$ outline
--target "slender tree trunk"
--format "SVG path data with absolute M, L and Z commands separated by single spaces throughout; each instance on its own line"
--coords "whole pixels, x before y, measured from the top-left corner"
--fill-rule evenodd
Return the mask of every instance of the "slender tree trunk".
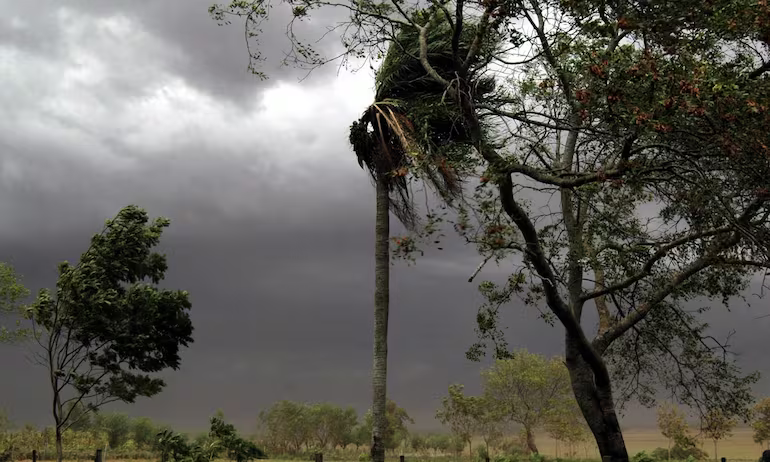
M 387 180 L 381 177 L 376 180 L 375 260 L 375 313 L 373 367 L 373 394 L 372 415 L 373 419 L 371 457 L 373 462 L 384 462 L 385 454 L 384 437 L 387 423 L 386 416 L 387 346 L 389 302 L 389 198 Z
M 57 425 L 55 432 L 56 444 L 57 462 L 62 462 L 63 460 L 63 452 L 62 437 L 62 433 L 60 427 Z
M 717 448 L 717 441 L 718 440 L 714 439 L 714 458 L 715 462 L 718 461 Z
M 526 434 L 526 442 L 528 449 L 531 453 L 538 454 L 539 452 L 537 447 L 535 443 L 535 440 L 534 435 L 531 429 L 532 428 L 527 427 L 525 428 Z
M 629 458 L 615 410 L 611 390 L 599 386 L 595 383 L 593 373 L 589 366 L 582 357 L 577 346 L 577 340 L 567 335 L 566 346 L 566 364 L 569 371 L 573 391 L 582 413 L 596 440 L 601 457 L 610 456 L 612 462 L 627 462 Z

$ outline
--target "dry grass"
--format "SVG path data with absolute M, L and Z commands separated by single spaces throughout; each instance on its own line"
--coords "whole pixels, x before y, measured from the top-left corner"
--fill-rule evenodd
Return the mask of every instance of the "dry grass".
M 728 461 L 750 461 L 754 462 L 758 460 L 764 448 L 753 442 L 751 428 L 744 427 L 735 429 L 731 437 L 719 442 L 718 447 L 718 457 L 726 457 Z M 635 428 L 624 430 L 624 436 L 629 453 L 632 456 L 641 451 L 650 452 L 659 447 L 667 447 L 667 442 L 656 428 Z M 543 455 L 552 457 L 556 456 L 556 442 L 544 434 L 540 434 L 535 437 L 538 448 Z M 596 446 L 587 444 L 576 448 L 575 458 L 598 460 L 599 456 Z M 713 441 L 704 441 L 702 447 L 713 459 L 714 453 Z M 111 459 L 107 459 L 103 462 L 156 462 L 158 461 Z M 559 455 L 564 457 L 566 448 L 560 443 Z M 388 457 L 388 461 L 396 462 L 398 458 Z M 474 442 L 474 447 L 483 443 L 479 440 Z M 84 460 L 76 461 L 72 460 L 67 462 L 91 462 Z M 281 462 L 277 460 L 266 460 L 263 462 Z M 693 434 L 697 434 L 697 429 L 693 429 Z
M 717 452 L 718 457 L 725 457 L 729 460 L 758 460 L 764 448 L 753 442 L 752 431 L 749 427 L 735 428 L 732 436 L 718 443 Z M 650 452 L 659 447 L 667 447 L 668 443 L 656 428 L 643 429 L 637 428 L 624 430 L 624 436 L 629 454 L 633 455 L 641 451 Z M 548 456 L 555 456 L 556 443 L 545 435 L 538 435 L 537 442 L 540 452 Z M 579 448 L 577 457 L 585 457 L 598 458 L 598 451 L 594 444 L 586 448 Z M 713 441 L 702 441 L 702 448 L 710 457 L 714 457 L 714 448 Z M 698 434 L 697 429 L 693 429 L 692 434 Z M 560 453 L 563 454 L 564 447 L 560 447 Z

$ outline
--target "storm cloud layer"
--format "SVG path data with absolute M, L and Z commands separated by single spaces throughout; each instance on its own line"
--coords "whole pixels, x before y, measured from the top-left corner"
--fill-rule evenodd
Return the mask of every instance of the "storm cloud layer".
M 182 370 L 165 375 L 169 385 L 161 395 L 121 409 L 135 415 L 146 415 L 185 429 L 200 429 L 218 408 L 243 429 L 252 430 L 258 412 L 277 400 L 329 401 L 366 410 L 370 400 L 373 275 L 373 188 L 347 145 L 347 126 L 372 99 L 372 74 L 338 72 L 334 65 L 298 84 L 305 71 L 271 65 L 281 59 L 285 25 L 279 13 L 265 26 L 263 41 L 270 81 L 262 82 L 246 71 L 247 58 L 241 26 L 218 27 L 208 15 L 209 0 L 59 1 L 0 1 L 0 135 L 0 260 L 13 263 L 32 291 L 55 285 L 57 262 L 76 259 L 106 219 L 130 203 L 173 220 L 161 243 L 170 267 L 164 286 L 190 290 L 195 343 L 183 353 Z M 449 383 L 465 383 L 471 392 L 478 391 L 480 364 L 467 361 L 463 353 L 474 340 L 474 318 L 480 299 L 475 285 L 465 282 L 480 260 L 455 240 L 442 251 L 432 250 L 414 266 L 394 265 L 390 337 L 389 394 L 415 417 L 419 428 L 435 428 L 434 413 Z M 0 403 L 17 423 L 49 424 L 49 395 L 42 369 L 31 365 L 19 348 L 1 347 Z M 764 302 L 727 313 L 718 308 L 710 316 L 720 332 L 736 329 L 733 345 L 746 369 L 767 369 L 766 340 L 770 318 L 755 319 L 767 309 Z M 562 328 L 546 326 L 530 308 L 511 306 L 506 316 L 510 345 L 550 355 L 561 353 Z M 306 25 L 306 34 L 322 34 L 327 25 L 321 19 Z M 643 422 L 648 414 L 642 412 L 627 422 Z M 764 380 L 757 392 L 770 392 Z

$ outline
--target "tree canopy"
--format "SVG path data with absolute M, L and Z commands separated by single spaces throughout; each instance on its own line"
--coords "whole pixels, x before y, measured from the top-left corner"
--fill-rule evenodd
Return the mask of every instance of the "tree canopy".
M 431 92 L 455 115 L 465 137 L 451 144 L 472 147 L 457 161 L 484 170 L 472 198 L 460 202 L 455 227 L 489 261 L 503 262 L 514 270 L 505 284 L 482 283 L 487 302 L 478 313 L 479 342 L 471 352 L 477 356 L 491 345 L 500 357 L 509 354 L 499 324 L 500 307 L 516 299 L 541 310 L 546 321 L 559 323 L 565 328 L 565 357 L 573 392 L 603 454 L 618 460 L 628 460 L 615 406 L 633 399 L 652 406 L 656 388 L 671 390 L 679 401 L 707 415 L 711 411 L 747 417 L 755 375 L 741 373 L 727 353 L 727 343 L 713 337 L 699 314 L 714 304 L 740 300 L 755 279 L 770 266 L 769 120 L 770 92 L 770 8 L 765 0 L 654 1 L 507 0 L 412 2 L 389 1 L 333 2 L 308 0 L 289 3 L 298 19 L 321 8 L 338 7 L 351 15 L 341 35 L 346 51 L 343 56 L 375 57 L 407 37 L 421 78 L 436 83 Z M 245 15 L 247 32 L 257 33 L 258 21 L 267 18 L 267 2 L 238 0 L 211 10 L 219 20 L 229 15 Z M 312 67 L 330 62 L 290 34 L 294 62 Z M 481 56 L 481 70 L 496 80 L 492 91 L 477 99 L 480 84 L 470 67 Z M 586 310 L 594 310 L 599 325 L 589 329 L 583 322 Z M 461 46 L 464 30 L 476 31 L 467 50 Z M 431 50 L 451 48 L 451 60 L 431 55 Z M 499 39 L 499 46 L 487 53 L 482 45 Z
M 483 372 L 484 392 L 487 397 L 495 402 L 507 419 L 522 426 L 525 433 L 528 449 L 537 454 L 534 431 L 546 423 L 554 413 L 566 413 L 570 404 L 575 402 L 571 392 L 568 372 L 561 358 L 547 359 L 539 355 L 517 350 L 510 359 L 498 359 L 491 368 Z
M 60 265 L 56 291 L 41 290 L 33 303 L 25 308 L 20 331 L 29 333 L 33 341 L 31 345 L 36 362 L 47 369 L 53 394 L 52 401 L 59 461 L 61 457 L 61 435 L 88 412 L 114 401 L 132 402 L 139 396 L 154 396 L 166 386 L 164 380 L 150 375 L 168 368 L 177 369 L 180 364 L 179 349 L 192 342 L 192 325 L 187 311 L 191 308 L 187 291 L 162 289 L 157 286 L 167 269 L 166 257 L 152 250 L 158 243 L 163 230 L 170 223 L 168 219 L 159 218 L 150 223 L 146 212 L 137 206 L 129 206 L 122 209 L 113 220 L 108 219 L 102 232 L 93 236 L 89 247 L 75 266 L 65 262 Z

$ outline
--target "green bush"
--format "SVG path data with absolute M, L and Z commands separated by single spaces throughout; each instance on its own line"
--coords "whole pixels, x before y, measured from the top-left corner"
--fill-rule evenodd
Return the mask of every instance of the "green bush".
M 483 462 L 485 462 L 488 457 L 489 457 L 489 453 L 485 445 L 478 445 L 476 448 L 477 457 L 478 461 Z
M 532 462 L 545 462 L 545 458 L 546 457 L 541 454 L 537 453 L 531 453 L 529 457 L 529 461 Z
M 659 459 L 654 455 L 648 454 L 644 451 L 641 451 L 635 455 L 631 458 L 631 462 L 657 462 Z
M 675 445 L 671 448 L 670 455 L 670 460 L 684 461 L 691 458 L 696 461 L 708 459 L 708 454 L 692 444 L 692 446 L 684 447 L 679 445 Z M 655 461 L 669 461 L 669 452 L 667 448 L 656 448 L 651 455 Z

